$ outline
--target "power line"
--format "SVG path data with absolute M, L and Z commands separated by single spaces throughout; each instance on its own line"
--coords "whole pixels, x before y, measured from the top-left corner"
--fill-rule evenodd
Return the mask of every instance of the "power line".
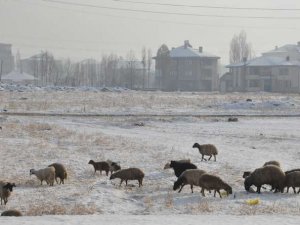
M 209 28 L 213 27 L 224 28 L 236 28 L 243 29 L 247 28 L 252 29 L 276 30 L 300 30 L 300 28 L 294 27 L 286 27 L 288 26 L 281 27 L 275 26 L 277 27 L 271 26 L 259 26 L 237 25 L 216 24 L 200 23 L 196 23 L 177 21 L 164 20 L 154 19 L 142 18 L 126 16 L 115 15 L 111 14 L 99 13 L 91 11 L 78 10 L 70 8 L 62 8 L 58 6 L 49 5 L 45 5 L 31 2 L 29 4 L 41 7 L 46 7 L 52 9 L 60 9 L 58 10 L 68 11 L 72 13 L 78 13 L 92 15 L 98 15 L 106 17 L 111 17 L 116 18 L 127 19 L 131 20 L 140 21 L 159 23 L 174 24 L 178 25 L 197 26 Z M 20 1 L 22 2 L 24 0 L 14 0 L 16 1 Z M 27 4 L 30 2 L 25 2 Z
M 290 17 L 285 17 L 265 16 L 235 16 L 223 15 L 205 14 L 185 13 L 181 13 L 171 12 L 161 11 L 143 10 L 137 9 L 121 8 L 104 6 L 96 5 L 81 3 L 68 2 L 56 0 L 43 0 L 41 1 L 65 5 L 71 5 L 75 6 L 86 7 L 104 9 L 132 12 L 147 13 L 155 14 L 170 15 L 189 16 L 202 17 L 225 18 L 229 18 L 250 19 L 261 19 L 282 20 L 300 20 L 300 17 L 294 17 L 296 16 Z
M 180 4 L 162 3 L 146 2 L 142 1 L 136 2 L 138 1 L 124 0 L 113 0 L 111 1 L 122 2 L 131 3 L 135 4 L 152 5 L 165 6 L 182 7 L 197 8 L 216 9 L 235 10 L 247 10 L 266 11 L 300 11 L 300 9 L 298 8 L 264 8 L 254 7 L 256 8 L 248 7 L 234 7 L 220 6 L 202 5 L 192 5 Z

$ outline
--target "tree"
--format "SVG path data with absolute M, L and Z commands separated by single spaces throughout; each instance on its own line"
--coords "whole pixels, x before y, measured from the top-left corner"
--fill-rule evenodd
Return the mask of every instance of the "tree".
M 238 35 L 236 34 L 235 34 L 230 43 L 230 63 L 235 63 L 244 61 L 246 59 L 251 59 L 253 55 L 253 52 L 251 43 L 247 42 L 247 35 L 245 31 L 241 31 Z
M 151 49 L 148 49 L 147 56 L 147 66 L 148 74 L 147 85 L 148 89 L 150 85 L 149 86 L 150 78 L 149 80 L 150 74 L 150 72 L 152 64 L 152 53 Z
M 142 87 L 144 91 L 145 85 L 145 77 L 146 73 L 147 61 L 147 56 L 146 49 L 144 46 L 142 49 L 142 58 L 141 62 L 143 67 L 143 74 L 142 77 L 143 75 L 142 83 L 143 81 Z
M 170 58 L 169 54 L 170 52 L 166 44 L 164 44 L 158 49 L 156 59 L 156 69 L 158 72 L 159 86 L 160 88 L 165 89 L 167 85 L 168 81 L 169 70 Z

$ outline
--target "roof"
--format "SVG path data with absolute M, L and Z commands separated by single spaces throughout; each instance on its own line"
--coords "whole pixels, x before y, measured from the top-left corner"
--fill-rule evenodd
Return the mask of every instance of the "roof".
M 197 49 L 193 49 L 192 47 L 186 46 L 179 46 L 181 47 L 173 48 L 170 52 L 170 57 L 173 58 L 187 58 L 185 57 L 192 58 L 221 58 L 217 56 L 209 53 L 203 52 L 201 52 Z
M 300 62 L 298 61 L 293 60 L 293 61 L 288 60 L 284 57 L 266 56 L 262 56 L 246 61 L 245 63 L 243 62 L 235 63 L 225 66 L 228 68 L 232 68 L 246 66 L 250 67 L 253 66 L 299 66 L 300 68 Z
M 288 44 L 283 46 L 270 51 L 266 52 L 266 54 L 271 53 L 283 53 L 292 52 L 296 52 L 300 53 L 300 45 Z
M 10 73 L 3 76 L 2 77 L 1 79 L 4 80 L 8 80 L 16 82 L 27 81 L 32 81 L 36 79 L 35 77 L 29 74 L 25 73 L 21 73 L 18 71 L 14 71 L 10 72 Z

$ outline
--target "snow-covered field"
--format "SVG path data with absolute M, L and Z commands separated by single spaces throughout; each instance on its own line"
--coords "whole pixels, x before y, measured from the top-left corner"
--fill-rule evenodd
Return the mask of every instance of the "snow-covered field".
M 204 221 L 211 219 L 213 224 L 222 221 L 237 221 L 245 216 L 257 215 L 251 219 L 252 223 L 269 220 L 274 224 L 284 220 L 290 224 L 299 220 L 300 208 L 300 197 L 291 193 L 277 194 L 265 191 L 261 195 L 245 193 L 242 174 L 244 170 L 252 170 L 263 165 L 264 161 L 279 160 L 284 170 L 299 168 L 300 152 L 300 118 L 254 118 L 244 117 L 235 123 L 227 123 L 227 118 L 167 117 L 47 117 L 7 116 L 3 114 L 0 118 L 0 153 L 0 175 L 1 179 L 14 181 L 17 185 L 7 205 L 0 207 L 0 212 L 7 209 L 18 209 L 28 216 L 45 215 L 95 215 L 87 217 L 31 217 L 13 220 L 16 222 L 32 224 L 45 220 L 60 224 L 63 220 L 76 225 L 87 221 L 110 221 L 114 224 L 121 220 L 131 225 L 131 220 L 144 220 L 149 224 L 154 224 L 160 218 L 175 221 L 184 220 L 186 214 L 202 216 L 200 217 L 189 216 L 191 225 L 201 217 Z M 53 112 L 100 113 L 153 112 L 157 114 L 178 113 L 226 113 L 261 114 L 281 114 L 286 115 L 300 113 L 299 95 L 259 94 L 246 94 L 163 93 L 147 93 L 126 91 L 121 93 L 111 92 L 90 92 L 76 91 L 69 92 L 43 91 L 4 91 L 0 92 L 0 108 L 12 112 Z M 207 193 L 207 197 L 202 197 L 197 187 L 192 195 L 188 186 L 179 194 L 171 189 L 176 178 L 172 170 L 163 170 L 164 165 L 170 160 L 188 158 L 200 168 L 218 175 L 233 187 L 234 195 L 220 199 Z M 93 168 L 88 163 L 89 159 L 104 160 L 109 159 L 120 162 L 122 167 L 140 167 L 145 173 L 144 187 L 138 188 L 137 182 L 129 182 L 129 187 L 118 187 L 119 180 L 110 181 L 107 176 L 93 175 Z M 30 168 L 43 168 L 53 162 L 61 162 L 67 166 L 70 175 L 65 185 L 41 186 L 34 176 L 29 177 Z M 191 148 L 195 142 L 215 144 L 219 150 L 216 162 L 202 162 L 198 150 Z M 247 204 L 245 200 L 260 197 L 260 204 L 253 206 Z M 253 104 L 255 108 L 241 107 L 242 104 Z M 134 126 L 141 121 L 145 126 Z M 251 98 L 253 102 L 247 102 L 246 98 Z M 1 218 L 0 222 L 7 221 Z M 135 217 L 127 215 L 140 215 Z

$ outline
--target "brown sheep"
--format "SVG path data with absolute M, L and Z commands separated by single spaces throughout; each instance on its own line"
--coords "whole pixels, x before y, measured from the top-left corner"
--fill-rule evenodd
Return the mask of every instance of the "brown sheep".
M 4 203 L 4 205 L 6 205 L 8 201 L 9 196 L 10 197 L 12 190 L 13 192 L 13 187 L 16 187 L 15 183 L 6 182 L 2 181 L 0 181 L 0 192 L 1 206 L 2 204 L 2 200 Z
M 205 170 L 193 169 L 189 169 L 185 171 L 178 177 L 177 181 L 174 182 L 173 190 L 175 191 L 176 190 L 180 187 L 180 190 L 177 192 L 180 193 L 184 186 L 188 184 L 191 186 L 191 190 L 193 194 L 193 186 L 199 186 L 199 180 L 200 176 L 207 172 L 203 171 Z
M 22 216 L 22 213 L 20 211 L 16 210 L 8 210 L 3 212 L 2 212 L 1 216 L 13 216 L 17 217 Z
M 94 166 L 94 170 L 95 170 L 94 174 L 96 174 L 96 171 L 99 170 L 101 175 L 102 175 L 102 174 L 103 169 L 106 173 L 106 176 L 108 176 L 110 169 L 110 168 L 109 164 L 105 161 L 97 162 L 92 161 L 94 160 L 90 160 L 88 164 L 90 164 Z
M 67 173 L 66 169 L 64 165 L 59 163 L 54 163 L 50 165 L 47 167 L 51 167 L 51 166 L 55 168 L 55 178 L 57 185 L 58 183 L 57 177 L 58 178 L 60 179 L 60 184 L 64 184 L 64 179 L 67 179 Z
M 204 160 L 207 161 L 204 157 L 205 155 L 210 156 L 208 160 L 210 160 L 213 155 L 216 162 L 216 155 L 218 154 L 218 150 L 217 149 L 214 145 L 211 144 L 207 144 L 201 145 L 197 143 L 196 142 L 193 146 L 193 148 L 198 148 L 200 153 L 202 156 L 201 162 L 202 161 Z
M 209 190 L 214 190 L 214 197 L 216 197 L 216 192 L 218 192 L 221 199 L 222 197 L 220 191 L 222 189 L 226 191 L 227 193 L 227 195 L 232 194 L 232 188 L 219 177 L 214 175 L 204 173 L 199 179 L 199 185 L 202 189 L 201 192 L 203 196 L 205 196 L 204 191 L 205 189 L 211 191 Z
M 267 184 L 271 185 L 275 190 L 275 192 L 278 190 L 282 192 L 284 188 L 285 184 L 285 173 L 277 166 L 272 165 L 268 165 L 257 169 L 252 172 L 250 176 L 246 177 L 245 182 L 244 180 L 245 191 L 249 191 L 251 186 L 254 185 L 257 187 L 257 193 L 261 193 L 260 192 L 262 185 Z
M 296 187 L 300 187 L 300 171 L 293 171 L 295 172 L 291 172 L 287 174 L 286 173 L 286 177 L 285 184 L 287 188 L 287 193 L 289 192 L 289 188 L 292 187 L 294 191 L 295 195 L 296 193 Z M 299 194 L 300 190 L 300 188 L 298 191 Z
M 144 177 L 144 174 L 140 169 L 136 168 L 130 168 L 126 169 L 120 170 L 114 173 L 110 176 L 110 180 L 117 178 L 121 179 L 120 185 L 120 187 L 122 183 L 125 179 L 126 187 L 127 185 L 127 181 L 130 180 L 138 180 L 139 184 L 139 187 L 142 186 L 142 182 Z

